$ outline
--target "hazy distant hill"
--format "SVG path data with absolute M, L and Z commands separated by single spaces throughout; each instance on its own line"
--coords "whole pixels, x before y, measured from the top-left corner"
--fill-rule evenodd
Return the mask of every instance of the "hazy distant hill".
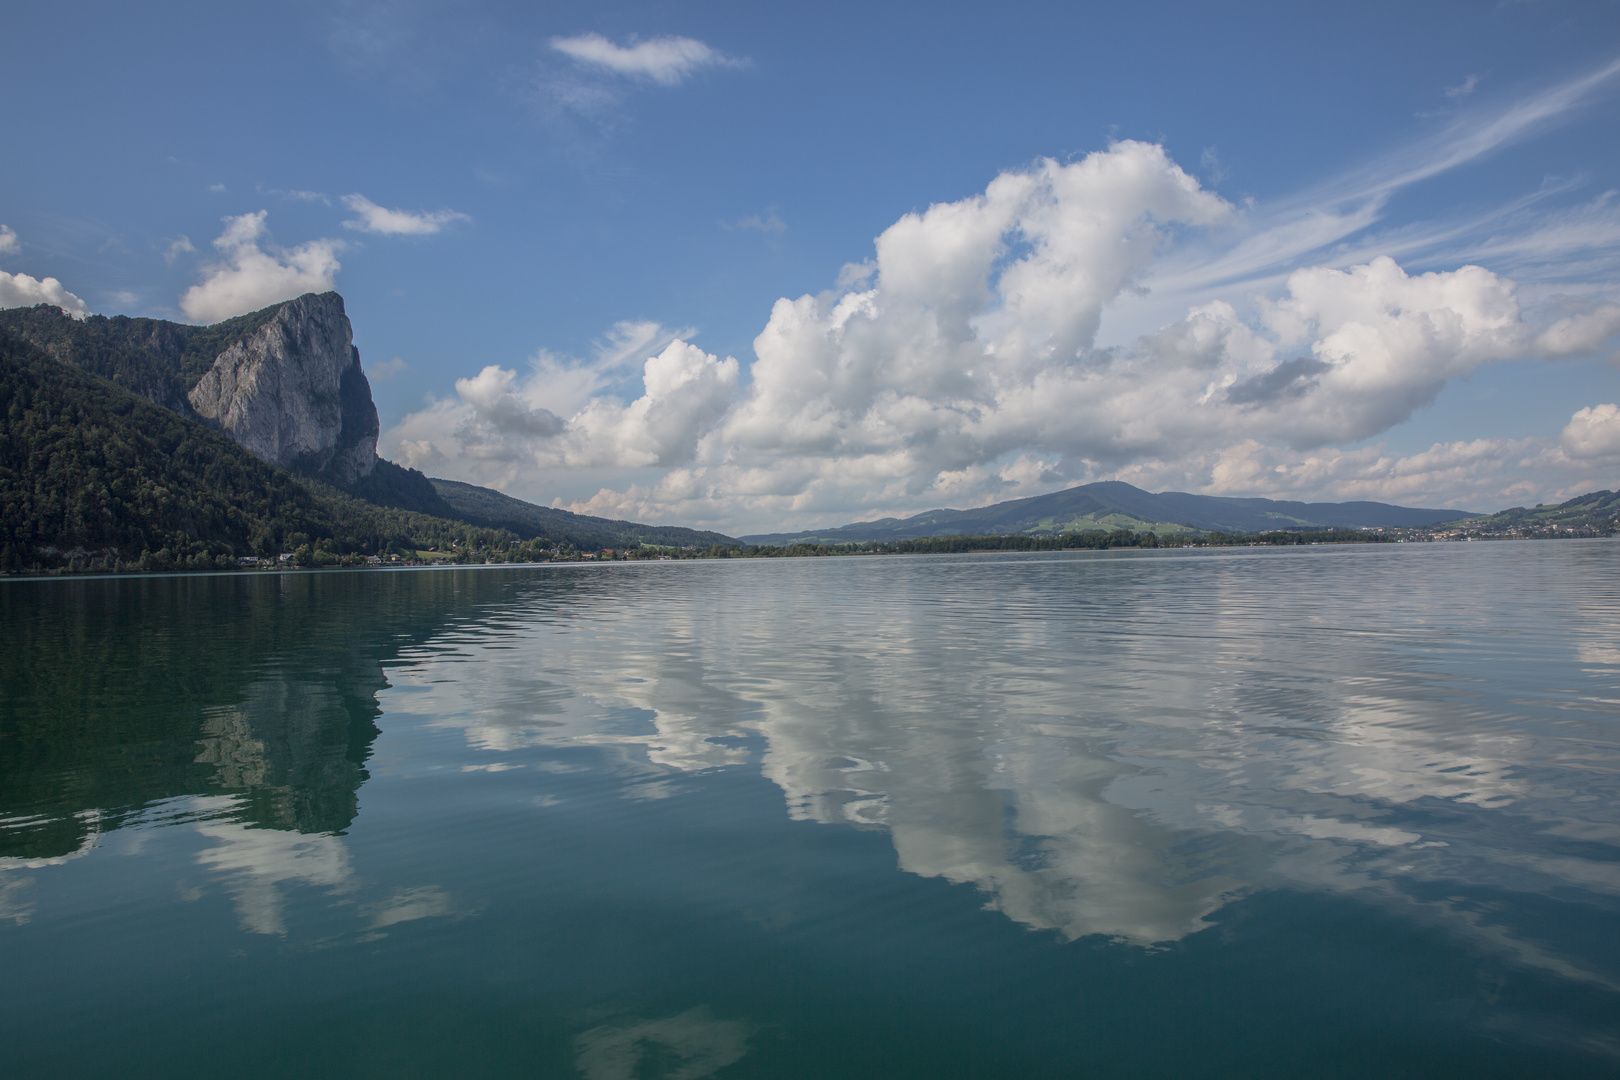
M 491 489 L 451 480 L 431 478 L 432 486 L 461 520 L 488 527 L 507 529 L 525 538 L 543 536 L 557 542 L 568 541 L 581 550 L 629 547 L 642 543 L 678 547 L 707 547 L 715 544 L 734 545 L 738 541 L 723 534 L 672 526 L 653 526 L 576 514 L 569 511 L 535 505 Z
M 742 537 L 746 543 L 773 544 L 802 540 L 836 543 L 962 535 L 1050 534 L 1112 528 L 1154 529 L 1162 533 L 1190 530 L 1254 532 L 1284 528 L 1344 528 L 1421 527 L 1472 516 L 1469 511 L 1404 507 L 1374 502 L 1316 503 L 1206 496 L 1177 492 L 1154 494 L 1119 481 L 1107 481 L 971 510 L 934 510 L 903 519 L 888 518 L 830 529 Z

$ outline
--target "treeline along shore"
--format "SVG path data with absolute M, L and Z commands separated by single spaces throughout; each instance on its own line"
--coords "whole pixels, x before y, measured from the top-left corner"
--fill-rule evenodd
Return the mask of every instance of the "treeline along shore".
M 1049 536 L 1019 535 L 946 536 L 841 544 L 804 544 L 743 546 L 735 550 L 735 557 L 807 557 L 858 554 L 952 554 L 1007 551 L 1028 552 L 1138 548 L 1144 549 L 1223 546 L 1284 546 L 1332 543 L 1372 543 L 1393 542 L 1397 537 L 1353 530 L 1274 531 L 1256 534 L 1233 534 L 1218 532 L 1163 535 L 1150 530 L 1117 529 L 1108 531 L 1090 530 Z
M 395 568 L 413 566 L 532 565 L 548 563 L 801 558 L 863 556 L 1255 546 L 1266 547 L 1329 544 L 1393 543 L 1405 538 L 1350 530 L 1282 531 L 1248 535 L 1218 533 L 1164 537 L 1149 531 L 1118 530 L 1043 536 L 956 536 L 838 544 L 668 546 L 644 543 L 632 547 L 581 550 L 567 542 L 557 544 L 543 537 L 519 541 L 509 533 L 462 526 L 435 535 L 455 537 L 444 544 L 414 550 L 397 543 L 384 546 L 381 555 L 334 551 L 331 543 L 301 544 L 296 550 L 272 556 L 176 560 L 161 551 L 130 562 L 72 558 L 52 567 L 36 565 L 21 572 L 36 574 L 202 571 L 268 571 L 334 567 L 357 568 Z

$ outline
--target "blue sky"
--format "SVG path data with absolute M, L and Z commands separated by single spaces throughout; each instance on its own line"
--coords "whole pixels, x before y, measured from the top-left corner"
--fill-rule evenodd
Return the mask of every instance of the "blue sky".
M 1153 489 L 1496 508 L 1620 486 L 1620 195 L 1620 4 L 1339 5 L 543 4 L 35 4 L 8 14 L 0 62 L 0 304 L 55 301 L 72 310 L 209 321 L 319 286 L 343 292 L 383 418 L 383 453 L 430 472 L 593 513 L 750 531 L 966 506 L 1116 477 Z

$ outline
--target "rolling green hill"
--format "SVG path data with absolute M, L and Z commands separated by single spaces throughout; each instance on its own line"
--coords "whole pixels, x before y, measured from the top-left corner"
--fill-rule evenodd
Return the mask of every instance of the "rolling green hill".
M 841 543 L 966 535 L 1055 535 L 1067 532 L 1120 529 L 1150 530 L 1161 535 L 1206 531 L 1244 533 L 1283 529 L 1302 529 L 1420 527 L 1470 516 L 1466 511 L 1411 508 L 1373 502 L 1313 503 L 1216 497 L 1176 492 L 1150 493 L 1123 482 L 1107 481 L 970 510 L 934 510 L 903 519 L 889 518 L 831 529 L 743 537 L 745 543 L 780 544 L 796 542 Z
M 1539 505 L 1533 508 L 1517 507 L 1490 514 L 1442 524 L 1435 527 L 1434 532 L 1469 536 L 1512 537 L 1607 536 L 1620 532 L 1620 492 L 1604 490 L 1585 494 L 1558 504 Z

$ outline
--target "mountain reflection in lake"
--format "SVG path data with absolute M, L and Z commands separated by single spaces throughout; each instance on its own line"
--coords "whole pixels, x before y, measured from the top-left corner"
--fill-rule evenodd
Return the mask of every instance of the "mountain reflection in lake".
M 10 973 L 1 1028 L 26 1074 L 232 1074 L 681 1076 L 1594 1075 L 1620 1071 L 1620 544 L 1575 541 L 1302 550 L 866 558 L 0 584 L 0 961 Z

